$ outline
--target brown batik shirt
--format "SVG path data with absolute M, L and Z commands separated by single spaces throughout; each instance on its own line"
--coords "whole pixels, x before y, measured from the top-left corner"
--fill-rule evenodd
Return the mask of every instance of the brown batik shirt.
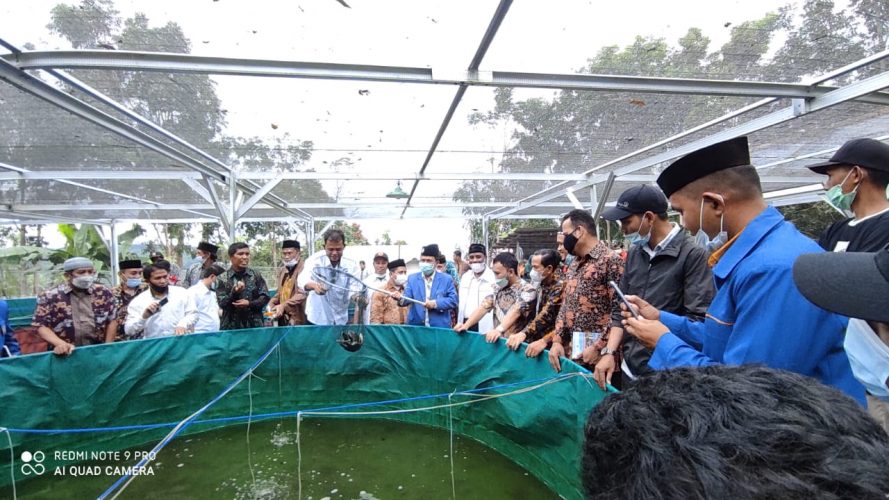
M 624 262 L 602 242 L 598 241 L 588 254 L 575 260 L 566 273 L 562 304 L 555 324 L 555 333 L 560 336 L 567 356 L 571 356 L 571 341 L 573 332 L 597 333 L 601 335 L 596 347 L 601 348 L 605 346 L 611 322 L 612 303 L 614 299 L 614 290 L 608 285 L 609 281 L 619 282 L 623 272 Z
M 549 280 L 542 282 L 538 291 L 535 303 L 523 303 L 522 307 L 528 308 L 531 319 L 521 332 L 526 334 L 525 342 L 530 343 L 543 338 L 554 330 L 555 325 L 562 303 L 564 283 L 560 271 Z

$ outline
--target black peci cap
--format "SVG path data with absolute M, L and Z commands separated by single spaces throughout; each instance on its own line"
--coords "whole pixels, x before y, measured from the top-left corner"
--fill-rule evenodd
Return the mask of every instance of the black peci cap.
M 691 153 L 670 164 L 658 177 L 657 183 L 667 197 L 694 181 L 719 171 L 739 166 L 750 165 L 750 157 L 747 137 L 740 137 L 708 146 Z
M 293 248 L 297 250 L 300 250 L 300 243 L 296 240 L 283 240 L 282 243 L 282 249 L 291 248 Z
M 659 188 L 649 185 L 639 185 L 626 190 L 619 197 L 615 206 L 604 210 L 601 216 L 604 220 L 617 221 L 635 214 L 641 214 L 649 211 L 658 214 L 666 213 L 668 210 L 668 202 L 666 197 Z
M 206 252 L 213 254 L 217 254 L 219 247 L 210 243 L 205 241 L 201 241 L 197 246 L 197 249 Z
M 486 255 L 486 248 L 483 244 L 477 243 L 473 243 L 469 245 L 467 256 L 468 255 L 470 255 L 474 253 L 481 253 Z
M 119 261 L 119 270 L 134 269 L 142 269 L 143 265 L 141 261 L 133 259 L 134 260 L 125 260 Z
M 421 256 L 427 256 L 436 257 L 440 254 L 439 248 L 437 244 L 430 244 L 425 246 L 424 246 L 421 252 Z

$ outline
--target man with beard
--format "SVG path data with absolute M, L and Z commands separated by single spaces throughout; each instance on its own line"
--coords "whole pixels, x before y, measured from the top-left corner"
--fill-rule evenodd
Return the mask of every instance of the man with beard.
M 263 310 L 270 299 L 266 282 L 258 272 L 248 267 L 250 260 L 250 251 L 248 245 L 242 242 L 237 242 L 230 245 L 228 250 L 231 266 L 217 283 L 217 297 L 219 305 L 222 310 L 221 326 L 222 330 L 258 328 L 263 326 Z
M 117 331 L 114 313 L 114 299 L 110 290 L 104 286 L 95 283 L 96 275 L 95 267 L 89 259 L 81 257 L 73 257 L 63 263 L 65 282 L 57 287 L 46 290 L 37 296 L 37 303 L 31 325 L 37 327 L 38 335 L 49 344 L 56 355 L 70 355 L 76 346 L 90 345 L 113 341 Z
M 275 281 L 277 292 L 275 296 L 270 299 L 269 304 L 277 321 L 278 326 L 292 326 L 305 324 L 306 319 L 305 312 L 305 304 L 306 294 L 297 284 L 297 279 L 305 264 L 300 258 L 300 243 L 295 240 L 283 240 L 282 248 L 283 265 L 277 269 Z
M 125 328 L 126 335 L 130 338 L 153 338 L 174 335 L 183 335 L 195 324 L 197 317 L 194 300 L 187 290 L 181 287 L 170 287 L 168 280 L 168 271 L 154 264 L 150 264 L 143 269 L 143 278 L 148 282 L 149 288 L 130 301 Z

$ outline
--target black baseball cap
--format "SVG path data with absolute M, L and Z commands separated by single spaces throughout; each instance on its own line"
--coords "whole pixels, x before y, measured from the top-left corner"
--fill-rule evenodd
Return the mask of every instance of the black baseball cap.
M 824 309 L 850 317 L 879 322 L 889 322 L 889 247 L 877 252 L 832 252 L 805 254 L 798 257 L 793 267 L 793 278 L 800 292 L 811 302 Z
M 865 168 L 889 172 L 889 145 L 878 140 L 867 138 L 861 138 L 848 141 L 833 154 L 829 161 L 806 166 L 811 170 L 817 173 L 826 175 L 828 170 L 833 167 L 843 165 L 856 165 Z
M 602 212 L 601 217 L 606 220 L 613 221 L 617 221 L 634 214 L 641 214 L 649 211 L 657 214 L 666 213 L 668 210 L 668 202 L 666 197 L 660 189 L 650 185 L 639 185 L 626 190 L 619 197 L 615 206 L 607 209 Z

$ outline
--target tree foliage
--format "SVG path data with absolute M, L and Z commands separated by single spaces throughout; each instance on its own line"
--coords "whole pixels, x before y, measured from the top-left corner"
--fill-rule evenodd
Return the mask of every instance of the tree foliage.
M 579 73 L 735 80 L 758 80 L 795 82 L 845 65 L 886 47 L 889 28 L 889 3 L 875 0 L 854 0 L 843 9 L 830 0 L 806 0 L 800 9 L 786 7 L 731 27 L 729 41 L 715 48 L 699 28 L 691 27 L 676 41 L 639 34 L 628 46 L 605 46 L 588 60 Z M 469 118 L 470 124 L 481 127 L 505 124 L 515 127 L 509 145 L 500 162 L 499 171 L 513 173 L 581 173 L 746 105 L 756 99 L 698 95 L 694 96 L 621 92 L 558 91 L 552 98 L 515 99 L 512 89 L 498 88 L 491 110 L 475 112 Z M 549 181 L 464 181 L 452 198 L 459 202 L 509 202 L 522 199 L 557 183 Z M 800 140 L 800 132 L 791 126 L 781 131 L 769 131 L 771 142 L 793 149 Z M 832 144 L 833 127 L 805 127 L 805 142 L 813 145 L 821 141 Z M 527 221 L 491 221 L 490 233 L 495 234 L 531 224 Z M 481 222 L 469 222 L 474 239 L 481 235 Z M 464 213 L 478 217 L 488 210 L 465 208 Z M 770 111 L 787 104 L 778 102 L 764 111 Z
M 77 70 L 68 73 L 133 111 L 213 155 L 236 170 L 275 172 L 297 172 L 312 155 L 313 142 L 284 135 L 271 141 L 255 137 L 233 137 L 225 134 L 226 114 L 212 78 L 200 73 L 170 73 L 161 71 Z M 0 85 L 0 128 L 7 138 L 0 146 L 0 153 L 9 163 L 27 168 L 40 167 L 74 169 L 99 167 L 112 170 L 143 169 L 181 169 L 185 168 L 23 93 L 10 85 Z M 74 4 L 60 3 L 51 10 L 47 28 L 77 49 L 153 51 L 185 54 L 191 52 L 191 42 L 177 23 L 153 24 L 142 12 L 125 19 L 115 8 L 113 0 L 81 0 Z M 9 194 L 11 203 L 112 203 L 129 199 L 50 181 L 43 182 L 5 181 L 0 184 L 0 193 Z M 227 239 L 219 224 L 207 224 L 199 228 L 189 224 L 154 224 L 156 236 L 147 246 L 160 250 L 174 262 L 182 265 L 182 256 L 191 250 L 187 244 L 193 231 L 200 230 L 201 238 L 223 246 Z M 130 183 L 123 189 L 113 181 L 93 181 L 93 185 L 158 202 L 196 202 L 201 199 L 180 181 L 154 181 L 147 183 Z M 318 180 L 283 181 L 273 192 L 286 200 L 326 202 L 332 201 Z M 289 223 L 241 224 L 248 239 L 256 241 L 275 241 L 295 234 Z M 13 243 L 13 231 L 0 232 L 0 239 Z M 84 99 L 77 91 L 63 85 L 66 91 Z M 271 259 L 275 260 L 275 245 L 270 245 Z M 224 186 L 219 189 L 224 198 L 228 187 Z

